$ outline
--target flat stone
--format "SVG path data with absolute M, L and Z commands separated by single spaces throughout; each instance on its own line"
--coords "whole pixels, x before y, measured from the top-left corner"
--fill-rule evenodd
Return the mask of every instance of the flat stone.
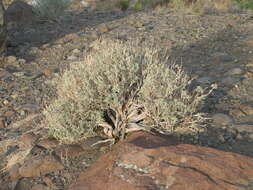
M 211 78 L 209 77 L 202 77 L 198 79 L 197 78 L 197 82 L 198 82 L 202 84 L 210 84 L 211 82 Z
M 5 118 L 4 117 L 0 117 L 0 129 L 3 128 L 5 128 L 6 124 L 5 126 Z
M 24 164 L 19 168 L 19 172 L 22 177 L 39 177 L 42 175 L 43 175 L 54 172 L 58 170 L 60 170 L 64 168 L 64 166 L 58 161 L 51 156 L 47 156 L 43 158 L 33 157 L 29 158 L 31 159 L 26 160 Z
M 17 183 L 14 189 L 15 190 L 30 190 L 31 188 L 31 183 L 26 179 L 20 179 Z
M 75 49 L 71 52 L 74 53 L 79 53 L 82 52 L 78 49 Z
M 226 104 L 225 104 L 219 103 L 221 104 L 216 104 L 215 107 L 217 109 L 220 111 L 228 111 L 229 110 L 229 106 Z
M 38 141 L 37 145 L 45 148 L 48 149 L 56 147 L 59 145 L 59 141 L 55 140 L 57 139 L 52 139 L 46 138 L 48 139 L 42 139 Z
M 25 75 L 25 72 L 16 72 L 12 74 L 17 77 L 21 77 Z
M 241 79 L 237 77 L 233 77 L 229 76 L 221 80 L 222 84 L 226 85 L 227 86 L 235 85 L 235 84 L 241 80 Z
M 10 178 L 12 181 L 19 179 L 22 177 L 19 173 L 19 166 L 20 165 L 16 164 L 15 165 L 11 167 L 8 171 Z
M 107 25 L 103 23 L 104 24 L 100 24 L 98 27 L 98 32 L 103 33 L 105 33 L 109 31 L 109 29 Z
M 77 182 L 69 187 L 69 190 L 143 190 L 151 189 L 188 190 L 200 190 L 204 189 L 221 190 L 240 190 L 242 186 L 247 187 L 253 179 L 253 158 L 248 157 L 233 153 L 225 152 L 210 148 L 185 144 L 180 144 L 171 138 L 164 138 L 145 133 L 140 132 L 131 135 L 127 140 L 116 145 L 112 151 L 104 155 L 87 170 L 81 174 Z
M 240 110 L 246 115 L 253 115 L 253 103 L 251 102 L 249 103 L 240 105 Z
M 57 147 L 55 151 L 56 155 L 60 157 L 61 158 L 63 157 L 72 158 L 76 157 L 84 153 L 84 149 L 79 145 L 62 145 L 64 146 Z
M 216 59 L 217 59 L 222 62 L 228 62 L 233 61 L 233 58 L 226 53 L 218 52 L 214 53 L 212 56 Z
M 17 58 L 14 56 L 8 56 L 7 59 L 8 64 L 9 63 L 13 63 L 17 61 Z
M 46 186 L 42 184 L 37 184 L 33 186 L 31 190 L 48 190 L 50 189 Z
M 43 69 L 41 72 L 44 76 L 49 77 L 51 77 L 54 73 L 52 69 L 45 68 L 47 69 Z
M 242 124 L 240 125 L 233 125 L 232 127 L 238 131 L 238 132 L 242 132 L 253 133 L 253 125 Z
M 86 8 L 90 7 L 90 4 L 86 1 L 83 0 L 79 3 L 83 6 L 82 7 Z
M 218 125 L 224 126 L 229 125 L 233 123 L 233 121 L 231 117 L 225 114 L 221 113 L 217 113 L 212 116 L 213 124 L 213 125 L 220 126 Z
M 15 116 L 15 112 L 11 110 L 9 110 L 5 112 L 4 115 L 4 116 L 8 118 L 11 117 Z
M 43 177 L 42 179 L 45 184 L 49 187 L 53 189 L 54 185 L 55 186 L 53 181 L 48 177 Z
M 22 134 L 19 141 L 19 146 L 22 147 L 28 147 L 33 146 L 33 145 L 38 138 L 39 137 L 32 133 L 24 133 L 26 134 Z
M 67 60 L 77 60 L 78 59 L 77 56 L 73 55 L 71 55 L 67 57 Z
M 235 68 L 231 69 L 224 74 L 226 75 L 239 75 L 243 74 L 243 70 L 240 68 Z
M 18 59 L 18 63 L 23 64 L 27 63 L 26 62 L 26 60 L 24 59 Z

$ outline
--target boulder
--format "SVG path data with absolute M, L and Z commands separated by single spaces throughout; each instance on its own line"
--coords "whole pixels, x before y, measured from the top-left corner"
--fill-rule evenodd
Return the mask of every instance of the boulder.
M 2 0 L 0 0 L 0 57 L 4 55 L 6 50 L 6 46 L 7 34 L 6 26 L 5 17 L 5 10 L 3 5 Z
M 32 24 L 35 19 L 35 17 L 33 11 L 33 7 L 25 2 L 21 0 L 14 0 L 6 10 L 6 22 L 8 23 L 8 27 L 15 26 L 19 24 Z
M 233 153 L 220 151 L 215 149 L 193 145 L 185 144 L 179 144 L 173 139 L 160 137 L 145 133 L 140 132 L 132 135 L 126 140 L 115 146 L 114 150 L 101 157 L 97 162 L 86 171 L 82 173 L 76 183 L 70 186 L 68 190 L 145 190 L 149 189 L 156 190 L 160 189 L 179 190 L 222 190 L 226 189 L 233 190 L 238 190 L 250 188 L 253 181 L 253 158 Z

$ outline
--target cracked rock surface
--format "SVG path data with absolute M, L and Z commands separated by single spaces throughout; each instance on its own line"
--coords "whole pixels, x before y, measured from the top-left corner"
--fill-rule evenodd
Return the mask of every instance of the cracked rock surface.
M 215 149 L 185 144 L 180 144 L 172 138 L 164 138 L 140 132 L 129 137 L 126 141 L 116 145 L 115 149 L 102 157 L 84 173 L 80 177 L 76 184 L 71 186 L 68 190 L 89 190 L 93 189 L 106 190 L 145 190 L 149 189 L 156 190 L 197 190 L 204 189 L 227 190 L 235 190 L 250 189 L 250 186 L 253 181 L 253 159 L 237 154 L 227 152 L 223 152 Z

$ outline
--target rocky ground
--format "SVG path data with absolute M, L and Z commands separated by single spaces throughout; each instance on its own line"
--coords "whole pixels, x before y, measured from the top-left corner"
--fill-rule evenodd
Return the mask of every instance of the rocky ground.
M 59 23 L 35 23 L 31 14 L 24 19 L 18 16 L 19 20 L 14 19 L 8 27 L 9 36 L 8 43 L 8 55 L 0 66 L 0 164 L 2 169 L 0 182 L 2 190 L 13 189 L 20 190 L 31 189 L 67 189 L 69 185 L 74 182 L 79 174 L 87 168 L 102 154 L 108 151 L 108 147 L 91 147 L 89 146 L 99 138 L 90 139 L 81 145 L 60 145 L 57 141 L 45 138 L 43 126 L 39 124 L 43 117 L 41 111 L 55 96 L 55 91 L 50 87 L 49 82 L 54 76 L 61 73 L 72 63 L 83 61 L 93 41 L 102 37 L 124 40 L 140 40 L 144 42 L 155 43 L 162 47 L 169 49 L 171 61 L 182 64 L 188 74 L 196 78 L 195 83 L 202 86 L 207 86 L 214 83 L 218 83 L 218 88 L 209 98 L 204 109 L 213 121 L 206 132 L 196 137 L 185 137 L 180 140 L 195 144 L 199 144 L 230 152 L 238 153 L 253 158 L 253 14 L 240 12 L 234 13 L 207 13 L 203 15 L 189 14 L 185 15 L 173 12 L 169 10 L 163 11 L 156 10 L 137 12 L 125 11 L 91 11 L 85 8 L 79 8 L 67 12 L 61 19 Z

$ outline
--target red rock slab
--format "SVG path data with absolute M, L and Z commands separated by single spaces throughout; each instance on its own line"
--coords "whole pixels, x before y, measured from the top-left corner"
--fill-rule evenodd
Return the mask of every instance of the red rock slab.
M 158 190 L 162 189 L 175 190 L 240 190 L 247 187 L 253 180 L 253 158 L 248 157 L 233 153 L 220 151 L 215 149 L 186 144 L 179 144 L 174 139 L 160 137 L 145 133 L 140 132 L 132 135 L 125 141 L 116 145 L 113 150 L 103 156 L 92 166 L 86 171 L 81 174 L 77 182 L 70 186 L 69 190 Z

